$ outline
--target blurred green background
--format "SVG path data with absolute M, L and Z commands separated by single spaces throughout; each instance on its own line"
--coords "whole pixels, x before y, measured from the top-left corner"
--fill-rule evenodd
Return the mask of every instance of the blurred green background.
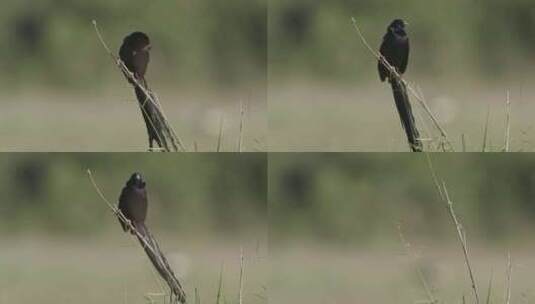
M 299 236 L 316 240 L 361 247 L 383 241 L 397 240 L 397 224 L 403 224 L 413 236 L 437 240 L 450 237 L 453 231 L 445 204 L 441 202 L 433 182 L 425 155 L 350 153 L 344 154 L 315 154 L 307 155 L 277 154 L 270 156 L 270 208 L 274 213 L 272 229 L 275 238 Z M 514 237 L 523 238 L 526 234 L 517 234 L 518 230 L 535 231 L 535 207 L 533 203 L 535 183 L 535 158 L 529 154 L 509 156 L 501 155 L 465 154 L 443 155 L 431 154 L 431 158 L 437 172 L 446 183 L 451 197 L 469 235 L 478 239 L 499 244 Z
M 402 18 L 409 22 L 408 31 L 411 41 L 411 58 L 408 72 L 409 76 L 433 77 L 434 81 L 461 76 L 468 76 L 501 81 L 506 74 L 516 77 L 530 75 L 533 70 L 525 65 L 534 63 L 535 43 L 535 12 L 532 1 L 526 0 L 501 1 L 455 0 L 441 3 L 413 0 L 408 1 L 374 0 L 314 2 L 303 0 L 286 1 L 275 0 L 270 2 L 269 13 L 269 27 L 270 69 L 279 77 L 300 75 L 306 78 L 351 82 L 374 81 L 376 77 L 371 78 L 368 62 L 374 59 L 360 42 L 349 17 L 355 17 L 364 34 L 371 45 L 378 49 L 388 25 L 394 18 Z
M 280 303 L 414 303 L 427 301 L 427 297 L 415 269 L 420 269 L 435 298 L 444 303 L 475 302 L 455 227 L 450 218 L 445 202 L 441 201 L 432 179 L 426 156 L 400 153 L 369 153 L 331 154 L 271 154 L 269 168 L 270 248 L 272 269 L 270 301 Z M 535 159 L 532 155 L 474 154 L 429 154 L 438 176 L 445 182 L 456 213 L 466 234 L 469 254 L 481 298 L 486 300 L 489 278 L 493 278 L 490 302 L 501 302 L 506 291 L 507 253 L 512 255 L 513 278 L 511 301 L 531 301 L 535 296 L 532 284 L 535 265 L 533 236 L 535 232 L 535 211 L 533 203 L 535 180 Z M 398 225 L 410 246 L 410 255 L 406 251 L 399 234 Z
M 7 46 L 0 50 L 0 84 L 4 111 L 0 115 L 0 135 L 4 140 L 3 151 L 147 151 L 145 130 L 133 91 L 100 43 L 91 22 L 96 20 L 105 40 L 113 52 L 117 53 L 124 37 L 134 31 L 144 31 L 150 36 L 152 45 L 151 60 L 146 77 L 151 88 L 157 93 L 169 121 L 192 151 L 195 142 L 200 151 L 215 151 L 220 120 L 224 119 L 223 151 L 236 151 L 240 120 L 240 103 L 246 104 L 244 140 L 243 148 L 247 151 L 265 150 L 266 123 L 267 31 L 266 2 L 259 0 L 233 0 L 220 3 L 208 0 L 155 2 L 114 0 L 110 1 L 77 1 L 47 0 L 37 2 L 25 0 L 21 1 L 4 1 L 0 7 L 0 39 Z M 109 130 L 121 135 L 115 137 Z
M 30 1 L 7 1 L 2 4 L 0 39 L 10 46 L 1 50 L 3 83 L 12 86 L 18 86 L 24 89 L 31 85 L 84 88 L 123 83 L 122 75 L 115 68 L 97 39 L 91 21 L 97 21 L 109 46 L 117 52 L 124 36 L 135 30 L 144 31 L 150 36 L 153 44 L 152 59 L 149 69 L 148 79 L 155 83 L 178 87 L 191 85 L 201 87 L 208 85 L 232 86 L 242 86 L 244 82 L 253 83 L 264 80 L 266 63 L 266 1 L 233 0 L 222 3 L 210 1 L 186 1 L 154 2 L 117 0 L 109 1 L 74 1 L 48 0 L 37 3 Z
M 335 0 L 326 2 L 299 0 L 289 1 L 275 0 L 270 2 L 268 16 L 270 107 L 270 151 L 348 151 L 389 152 L 408 151 L 388 83 L 380 83 L 377 70 L 377 61 L 360 40 L 351 22 L 354 16 L 370 46 L 378 51 L 388 25 L 393 19 L 402 18 L 410 23 L 407 29 L 411 45 L 409 63 L 405 78 L 417 90 L 421 90 L 430 108 L 449 135 L 457 150 L 461 150 L 460 137 L 465 134 L 470 151 L 480 151 L 487 110 L 490 109 L 490 138 L 494 143 L 503 141 L 506 90 L 510 91 L 513 150 L 533 151 L 535 140 L 531 115 L 535 110 L 532 101 L 535 94 L 532 84 L 535 80 L 535 11 L 531 0 L 501 0 L 479 1 L 475 0 L 429 1 L 361 0 L 357 1 Z M 424 138 L 436 137 L 431 124 L 421 106 L 411 96 L 418 126 Z
M 147 225 L 183 283 L 190 301 L 194 302 L 194 292 L 196 288 L 203 302 L 213 302 L 216 298 L 220 273 L 223 266 L 223 281 L 222 298 L 228 303 L 238 303 L 241 250 L 243 250 L 246 280 L 243 286 L 244 303 L 267 303 L 265 291 L 268 271 L 267 264 L 267 235 L 266 156 L 262 154 L 156 154 L 142 153 L 120 154 L 0 154 L 0 172 L 1 188 L 4 198 L 0 204 L 0 240 L 3 245 L 0 254 L 0 302 L 13 303 L 27 303 L 38 298 L 40 303 L 123 303 L 148 303 L 146 296 L 164 291 L 144 252 L 135 238 L 123 232 L 116 218 L 95 191 L 86 173 L 87 168 L 92 170 L 94 179 L 110 202 L 115 204 L 123 186 L 133 172 L 141 172 L 145 179 L 149 198 Z M 164 303 L 162 297 L 153 295 L 154 303 Z
M 261 228 L 265 225 L 266 199 L 266 156 L 262 154 L 237 155 L 233 154 L 218 156 L 214 154 L 195 155 L 101 154 L 5 154 L 0 157 L 1 191 L 4 195 L 0 216 L 0 230 L 9 235 L 27 232 L 36 233 L 68 235 L 105 235 L 119 228 L 111 211 L 97 195 L 85 170 L 91 169 L 95 179 L 110 202 L 116 203 L 122 188 L 133 172 L 140 172 L 146 180 L 150 199 L 148 222 L 150 226 L 177 235 L 185 236 L 200 232 L 227 235 L 237 235 L 247 227 Z

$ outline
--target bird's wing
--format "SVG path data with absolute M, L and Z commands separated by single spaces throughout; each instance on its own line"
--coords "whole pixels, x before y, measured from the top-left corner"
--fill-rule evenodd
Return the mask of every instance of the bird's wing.
M 125 65 L 130 72 L 135 74 L 134 67 L 132 63 L 133 59 L 133 55 L 131 49 L 127 44 L 123 43 L 120 48 L 119 52 L 119 56 L 121 60 Z M 134 84 L 133 82 L 127 74 L 127 73 L 123 72 L 123 73 L 125 77 L 128 81 L 129 83 Z
M 381 61 L 382 60 L 378 60 L 378 71 L 381 81 L 385 81 L 389 73 L 388 74 L 388 70 L 386 67 Z M 384 36 L 383 41 L 380 48 L 380 54 L 384 57 L 386 58 L 387 54 L 389 53 L 387 41 L 386 43 L 386 34 L 385 37 Z
M 130 190 L 126 185 L 122 190 L 119 199 L 118 208 L 121 212 L 127 218 L 131 217 L 128 213 L 127 202 L 129 195 L 129 190 Z M 125 233 L 128 229 L 127 225 L 120 220 L 119 221 Z
M 135 220 L 140 222 L 144 222 L 146 218 L 148 206 L 147 190 L 144 188 L 141 190 L 137 190 L 135 194 L 139 204 L 139 209 L 134 216 Z
M 135 75 L 140 78 L 143 79 L 147 70 L 147 67 L 150 59 L 148 51 L 139 51 L 141 52 L 136 52 L 133 57 L 133 62 L 135 71 Z
M 399 71 L 401 74 L 405 73 L 406 70 L 408 65 L 409 54 L 410 48 L 409 39 L 407 38 L 405 42 L 405 44 L 401 51 L 402 53 L 401 60 L 400 64 Z

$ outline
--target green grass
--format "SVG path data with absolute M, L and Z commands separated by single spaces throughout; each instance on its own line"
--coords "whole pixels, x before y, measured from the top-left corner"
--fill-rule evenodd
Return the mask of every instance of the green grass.
M 415 303 L 426 300 L 426 295 L 419 282 L 410 258 L 405 255 L 401 244 L 379 249 L 368 248 L 362 249 L 354 248 L 350 250 L 337 248 L 320 244 L 301 244 L 297 241 L 291 246 L 276 250 L 272 257 L 272 276 L 270 282 L 270 302 L 275 303 L 380 303 Z M 439 243 L 428 241 L 415 246 L 418 256 L 418 262 L 423 269 L 436 297 L 443 303 L 461 303 L 461 297 L 465 294 L 468 303 L 473 303 L 469 281 L 461 253 L 456 243 Z M 490 273 L 493 269 L 494 282 L 492 293 L 492 303 L 504 303 L 507 257 L 507 250 L 472 245 L 473 262 L 483 300 L 485 300 Z M 535 296 L 532 281 L 535 264 L 532 247 L 521 247 L 510 248 L 513 256 L 512 303 L 529 303 Z
M 146 298 L 149 294 L 162 292 L 151 265 L 138 243 L 125 235 L 121 238 L 92 240 L 46 239 L 20 238 L 16 240 L 2 240 L 3 249 L 0 253 L 0 303 L 29 303 L 37 300 L 42 304 L 55 303 L 150 303 Z M 221 303 L 238 303 L 240 267 L 240 244 L 234 241 L 182 241 L 167 237 L 160 240 L 161 245 L 177 274 L 182 280 L 186 290 L 189 303 L 195 303 L 194 290 L 197 289 L 200 296 L 200 303 L 216 303 L 221 263 L 224 263 Z M 256 242 L 244 243 L 245 260 L 244 303 L 257 304 L 267 303 L 265 291 L 268 273 L 263 244 L 258 250 Z M 152 296 L 156 303 L 164 303 L 162 297 Z
M 339 85 L 331 83 L 321 83 L 299 82 L 281 85 L 274 84 L 270 87 L 269 104 L 269 151 L 307 151 L 311 152 L 330 151 L 342 151 L 347 152 L 362 151 L 373 152 L 384 151 L 391 152 L 408 151 L 405 135 L 400 124 L 389 86 L 378 82 L 366 85 Z M 535 112 L 535 105 L 529 101 L 535 94 L 535 89 L 517 84 L 512 86 L 475 83 L 427 83 L 416 80 L 422 88 L 427 102 L 448 134 L 449 139 L 453 144 L 456 151 L 462 151 L 462 137 L 464 133 L 467 151 L 481 151 L 483 142 L 487 111 L 490 107 L 490 114 L 487 146 L 489 151 L 501 151 L 504 145 L 506 118 L 505 102 L 507 89 L 511 89 L 510 145 L 510 151 L 531 151 L 535 149 L 535 134 L 531 113 Z M 423 110 L 411 95 L 411 101 L 415 110 L 417 123 L 424 138 L 426 134 L 422 118 L 426 116 Z M 424 122 L 430 130 L 432 125 L 428 119 Z M 435 147 L 429 151 L 440 150 Z
M 2 151 L 148 151 L 146 128 L 132 90 L 125 85 L 109 92 L 64 93 L 60 92 L 45 93 L 35 92 L 1 97 L 4 102 L 0 116 L 0 137 L 2 137 Z M 216 151 L 218 141 L 220 117 L 224 117 L 225 121 L 220 151 L 237 151 L 239 142 L 241 101 L 247 104 L 247 112 L 244 117 L 245 125 L 243 132 L 243 151 L 256 151 L 265 150 L 266 124 L 266 113 L 263 92 L 249 88 L 243 91 L 198 92 L 166 91 L 155 88 L 168 119 L 189 150 L 193 150 L 196 142 L 198 151 Z

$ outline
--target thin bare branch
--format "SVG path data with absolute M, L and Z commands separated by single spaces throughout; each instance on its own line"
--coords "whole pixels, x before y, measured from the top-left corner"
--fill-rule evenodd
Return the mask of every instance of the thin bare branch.
M 482 146 L 482 152 L 486 152 L 487 146 L 488 131 L 490 114 L 490 104 L 487 109 L 486 121 L 484 129 L 483 141 Z
M 462 250 L 469 277 L 471 283 L 471 287 L 477 304 L 481 303 L 480 302 L 480 298 L 471 262 L 467 243 L 466 234 L 460 222 L 457 217 L 454 209 L 452 200 L 450 198 L 445 182 L 443 181 L 439 183 L 438 175 L 436 173 L 432 165 L 432 163 L 429 157 L 427 157 L 428 162 L 432 177 L 436 187 L 443 201 L 446 205 L 451 219 L 456 229 L 457 234 Z
M 240 103 L 240 124 L 239 135 L 238 148 L 238 152 L 242 153 L 243 139 L 243 135 L 245 127 L 245 119 L 246 105 L 242 100 Z
M 507 264 L 507 276 L 506 289 L 505 300 L 505 304 L 510 304 L 511 297 L 511 293 L 512 273 L 512 264 L 511 255 L 512 254 L 508 253 Z
M 488 287 L 487 294 L 486 304 L 490 304 L 491 295 L 492 291 L 493 277 L 493 270 L 491 270 L 490 278 L 489 279 L 489 283 Z
M 224 122 L 224 118 L 223 114 L 220 118 L 219 132 L 217 144 L 216 152 L 221 152 L 222 145 L 223 133 Z
M 480 304 L 480 300 L 477 286 L 473 270 L 471 264 L 469 253 L 467 245 L 466 235 L 463 228 L 458 219 L 456 215 L 453 207 L 453 203 L 450 198 L 448 192 L 446 185 L 443 181 L 442 186 L 448 208 L 449 213 L 452 220 L 456 227 L 458 236 L 460 241 L 465 261 L 466 266 L 468 271 L 474 295 L 476 300 L 476 304 Z
M 221 297 L 222 295 L 223 277 L 224 264 L 222 262 L 221 266 L 219 278 L 218 289 L 216 300 L 216 304 L 220 304 Z
M 508 90 L 506 94 L 506 127 L 504 139 L 504 152 L 510 152 L 510 126 L 511 106 L 510 95 L 510 91 Z
M 240 271 L 239 290 L 239 295 L 238 300 L 239 298 L 239 304 L 243 304 L 243 288 L 245 277 L 245 267 L 244 256 L 243 247 L 241 247 L 240 254 Z

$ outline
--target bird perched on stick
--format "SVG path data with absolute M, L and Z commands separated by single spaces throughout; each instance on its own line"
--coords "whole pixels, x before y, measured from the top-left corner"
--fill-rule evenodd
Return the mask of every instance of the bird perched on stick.
M 380 48 L 380 53 L 384 58 L 400 75 L 404 74 L 407 68 L 409 55 L 409 39 L 405 29 L 406 23 L 400 19 L 396 19 L 388 26 L 387 31 L 383 38 L 383 41 Z M 378 69 L 381 81 L 385 81 L 387 78 L 391 78 L 391 73 L 381 60 L 378 61 Z
M 185 303 L 186 299 L 185 293 L 181 285 L 160 248 L 156 240 L 152 235 L 146 226 L 145 221 L 147 214 L 148 201 L 146 185 L 140 173 L 133 173 L 123 188 L 119 197 L 118 209 L 130 223 L 130 225 L 119 216 L 120 224 L 125 232 L 129 232 L 136 236 L 153 265 L 161 276 L 167 283 L 171 291 L 172 303 Z
M 410 146 L 412 151 L 420 153 L 423 149 L 422 144 L 419 138 L 419 132 L 418 132 L 405 85 L 402 80 L 389 70 L 384 61 L 385 61 L 400 75 L 404 74 L 407 68 L 409 56 L 409 39 L 405 29 L 407 23 L 400 19 L 396 19 L 387 27 L 387 32 L 384 36 L 380 49 L 380 53 L 382 57 L 378 62 L 378 70 L 381 82 L 384 82 L 387 78 L 391 85 L 397 109 Z
M 146 236 L 146 232 L 145 221 L 147 213 L 147 193 L 145 187 L 145 183 L 139 173 L 134 173 L 127 182 L 120 195 L 119 200 L 118 208 L 126 218 L 131 222 L 132 226 L 144 236 Z M 127 224 L 120 220 L 120 224 L 125 232 L 129 232 L 135 235 L 135 231 L 132 231 Z
M 150 58 L 151 43 L 149 38 L 145 33 L 139 32 L 134 32 L 125 37 L 119 51 L 119 56 L 127 68 L 133 75 L 134 80 L 129 74 L 125 73 L 128 82 L 134 86 L 136 95 L 147 129 L 149 141 L 149 148 L 153 149 L 153 142 L 156 141 L 157 145 L 166 151 L 169 151 L 168 136 L 172 136 L 168 127 L 165 123 L 163 115 L 157 105 L 152 102 L 156 99 L 152 95 L 149 97 L 146 93 L 151 94 L 145 76 Z M 174 146 L 174 142 L 171 139 L 171 142 Z

